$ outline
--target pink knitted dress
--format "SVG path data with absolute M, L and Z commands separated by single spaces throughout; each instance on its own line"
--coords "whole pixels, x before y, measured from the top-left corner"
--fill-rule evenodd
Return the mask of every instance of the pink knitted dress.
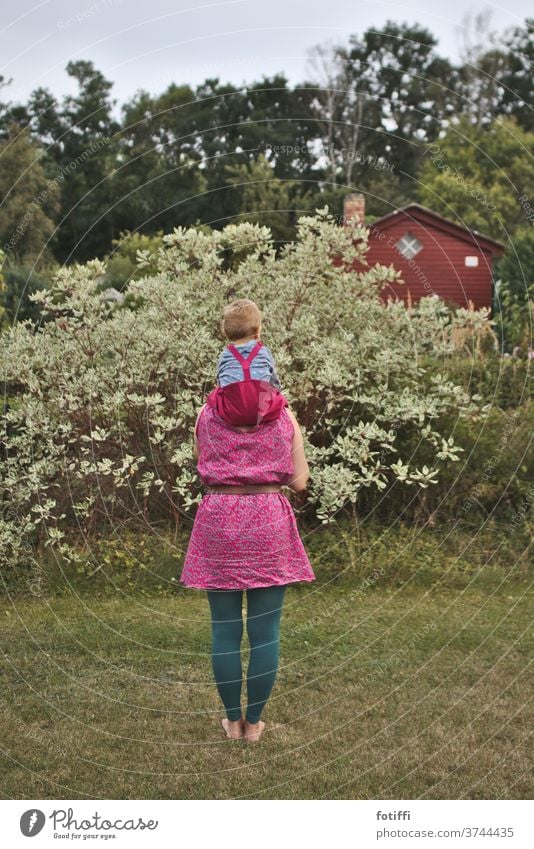
M 238 495 L 222 493 L 209 493 L 204 496 L 198 507 L 180 579 L 180 584 L 197 589 L 246 589 L 315 580 L 315 576 L 300 537 L 292 507 L 286 496 L 276 492 Z M 210 406 L 205 406 L 200 413 L 197 428 L 199 448 L 198 472 L 205 485 L 287 483 L 293 471 L 292 455 L 293 423 L 284 407 L 278 419 L 262 423 L 246 433 L 225 423 Z

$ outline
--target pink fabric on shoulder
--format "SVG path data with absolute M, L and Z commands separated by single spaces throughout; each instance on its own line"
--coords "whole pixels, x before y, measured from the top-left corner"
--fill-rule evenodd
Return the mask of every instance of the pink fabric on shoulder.
M 180 584 L 200 589 L 243 589 L 316 580 L 299 534 L 293 509 L 287 497 L 279 492 L 240 495 L 217 493 L 205 494 L 198 507 L 180 579 Z M 199 417 L 197 431 L 199 446 L 198 473 L 206 485 L 238 484 L 287 483 L 293 472 L 292 454 L 293 424 L 285 408 L 276 420 L 264 422 L 246 433 L 225 423 L 210 406 L 204 406 Z

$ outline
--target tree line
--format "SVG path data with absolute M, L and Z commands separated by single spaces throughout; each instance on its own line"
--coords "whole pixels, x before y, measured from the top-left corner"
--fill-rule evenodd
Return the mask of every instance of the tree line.
M 270 226 L 278 244 L 294 239 L 297 217 L 327 203 L 333 212 L 341 215 L 343 195 L 356 188 L 366 193 L 369 220 L 415 199 L 450 217 L 451 204 L 464 223 L 502 240 L 504 219 L 513 237 L 523 238 L 532 223 L 527 213 L 534 196 L 533 140 L 534 122 L 532 73 L 534 18 L 498 37 L 488 31 L 478 44 L 464 44 L 461 62 L 455 63 L 439 53 L 437 38 L 423 26 L 388 21 L 383 27 L 349 37 L 347 44 L 320 44 L 311 51 L 308 78 L 291 87 L 282 72 L 239 87 L 210 77 L 197 86 L 173 83 L 160 95 L 140 90 L 117 111 L 111 84 L 90 60 L 69 62 L 65 71 L 77 84 L 77 93 L 58 99 L 46 88 L 36 88 L 25 103 L 9 102 L 9 81 L 4 79 L 0 95 L 0 196 L 0 247 L 5 255 L 4 270 L 10 280 L 27 277 L 20 269 L 31 267 L 37 277 L 49 267 L 108 255 L 122 234 L 132 231 L 147 236 L 198 223 L 217 229 L 245 219 Z M 483 35 L 487 22 L 477 22 Z

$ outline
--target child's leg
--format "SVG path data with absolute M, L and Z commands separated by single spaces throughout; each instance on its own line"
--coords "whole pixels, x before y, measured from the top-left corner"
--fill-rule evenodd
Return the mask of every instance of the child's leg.
M 243 590 L 211 590 L 207 593 L 210 606 L 212 626 L 212 666 L 217 688 L 225 708 L 227 718 L 232 721 L 240 720 L 241 716 L 241 706 L 240 702 L 242 683 L 241 642 L 243 632 L 242 609 Z
M 273 687 L 277 673 L 279 657 L 280 622 L 286 585 L 252 589 L 247 591 L 247 631 L 250 642 L 250 657 L 247 675 L 247 694 L 248 700 L 246 718 L 249 723 L 257 723 Z

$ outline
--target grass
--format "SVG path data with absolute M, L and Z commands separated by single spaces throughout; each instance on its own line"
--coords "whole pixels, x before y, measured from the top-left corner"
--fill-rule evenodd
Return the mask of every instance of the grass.
M 264 716 L 268 726 L 258 746 L 226 740 L 219 723 L 223 714 L 211 676 L 208 607 L 203 592 L 179 588 L 174 595 L 119 590 L 114 595 L 78 590 L 68 595 L 0 601 L 0 629 L 3 649 L 0 778 L 4 798 L 249 799 L 367 798 L 486 799 L 530 798 L 529 736 L 534 726 L 529 679 L 532 637 L 527 580 L 503 580 L 505 572 L 498 570 L 466 577 L 463 586 L 415 585 L 362 589 L 323 582 L 289 589 L 283 617 L 280 672 Z

